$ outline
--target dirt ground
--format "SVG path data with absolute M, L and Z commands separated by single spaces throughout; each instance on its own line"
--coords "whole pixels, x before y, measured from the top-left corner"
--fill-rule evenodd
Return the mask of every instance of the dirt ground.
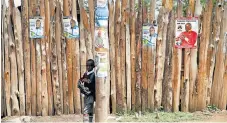
M 3 123 L 10 122 L 24 123 L 25 122 L 82 122 L 82 115 L 63 115 L 59 116 L 35 116 L 37 117 L 32 116 L 12 117 L 6 117 L 2 119 L 1 119 Z M 207 112 L 197 112 L 193 113 L 193 116 L 199 116 L 199 118 L 198 120 L 194 120 L 190 121 L 191 120 L 184 120 L 187 122 L 227 122 L 227 111 L 222 111 L 213 113 Z M 124 116 L 118 116 L 110 115 L 108 118 L 108 122 L 124 122 Z M 161 122 L 163 121 L 159 121 L 157 122 Z M 132 121 L 129 122 L 133 122 L 133 119 Z M 145 122 L 149 122 L 149 119 L 148 121 Z M 133 118 L 133 115 L 132 116 Z

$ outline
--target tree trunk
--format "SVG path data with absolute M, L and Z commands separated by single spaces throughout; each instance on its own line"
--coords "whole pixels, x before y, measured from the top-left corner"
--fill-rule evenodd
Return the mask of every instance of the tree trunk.
M 110 42 L 110 54 L 111 72 L 110 70 L 111 78 L 111 99 L 112 109 L 112 113 L 115 114 L 116 112 L 116 77 L 115 70 L 116 72 L 115 65 L 116 67 L 115 60 L 116 60 L 115 55 L 115 38 L 114 33 L 115 27 L 113 26 L 109 26 L 109 30 Z M 109 2 L 109 14 L 110 12 L 109 19 L 109 25 L 113 25 L 115 24 L 114 11 L 115 13 L 114 9 L 114 5 L 115 5 L 113 0 Z
M 94 2 L 96 1 L 92 0 L 88 0 L 89 12 L 90 25 L 91 39 L 93 48 L 92 46 L 92 52 L 94 52 L 94 32 L 95 28 L 94 25 L 95 27 L 94 20 L 95 22 L 94 17 L 94 12 L 95 8 L 94 7 Z
M 48 113 L 50 116 L 53 115 L 54 111 L 53 110 L 53 93 L 51 77 L 51 64 L 50 60 L 51 54 L 51 34 L 53 31 L 52 29 L 53 23 L 51 22 L 53 16 L 51 16 L 52 14 L 52 10 L 50 10 L 50 8 L 54 8 L 55 7 L 53 3 L 53 0 L 49 1 L 45 1 L 45 7 L 46 9 L 45 18 L 46 40 L 46 67 L 47 83 L 48 99 Z M 54 7 L 51 7 L 52 6 Z M 51 20 L 50 19 L 51 17 Z
M 173 111 L 175 112 L 179 111 L 179 107 L 177 106 L 179 106 L 180 94 L 180 89 L 181 73 L 181 64 L 182 60 L 181 62 L 182 56 L 182 49 L 173 48 L 173 54 L 172 69 L 173 67 L 172 72 L 172 78 L 173 94 Z M 182 12 L 183 6 L 181 2 L 182 1 L 178 1 L 177 16 L 177 17 L 181 17 L 182 16 Z
M 191 112 L 195 111 L 196 103 L 195 101 L 196 97 L 196 89 L 197 73 L 198 73 L 197 66 L 198 66 L 197 63 L 197 58 L 198 48 L 194 48 L 196 49 L 191 49 L 190 54 L 191 52 L 190 65 L 190 69 L 189 73 L 190 71 L 189 77 L 190 75 L 189 92 L 189 111 Z M 202 7 L 200 1 L 201 0 L 197 0 L 196 3 L 195 7 L 195 11 L 194 16 L 200 16 L 202 11 Z M 197 42 L 199 42 L 199 38 L 197 38 Z M 193 8 L 190 9 L 193 10 Z M 194 5 L 193 1 L 192 2 Z
M 131 52 L 130 57 L 131 55 L 131 104 L 133 112 L 135 109 L 136 95 L 136 90 L 135 92 L 136 86 L 135 86 L 136 84 L 136 71 L 135 67 L 136 63 L 136 48 L 135 31 L 135 20 L 136 16 L 135 9 L 135 2 L 134 0 L 130 0 L 130 39 L 131 45 L 130 43 Z
M 80 61 L 79 56 L 80 58 L 79 49 L 79 39 L 75 39 L 72 43 L 73 43 L 73 83 L 74 91 L 73 89 L 74 93 L 74 106 L 75 112 L 76 114 L 80 114 L 81 113 L 80 96 L 80 91 L 77 87 L 77 83 L 80 78 Z M 74 18 L 76 22 L 77 20 L 77 7 L 76 0 L 73 0 L 72 11 L 73 20 Z
M 9 24 L 9 10 L 6 10 L 6 12 L 4 16 L 4 53 L 5 57 L 4 61 L 5 65 L 4 70 L 5 68 L 4 75 L 5 88 L 4 92 L 5 90 L 6 100 L 6 104 L 7 116 L 11 116 L 11 99 L 10 101 L 11 97 L 11 90 L 10 92 L 11 82 L 10 80 L 11 76 L 10 67 L 9 50 L 9 36 L 8 32 Z
M 10 72 L 11 82 L 10 81 L 11 89 L 11 97 L 10 95 L 12 107 L 11 110 L 12 108 L 12 115 L 15 116 L 20 115 L 19 105 L 18 96 L 19 98 L 18 84 L 18 80 L 17 67 L 16 56 L 16 52 L 15 41 L 13 35 L 12 22 L 9 14 L 8 17 L 8 26 L 9 42 L 9 50 L 10 66 L 10 70 L 11 74 Z
M 31 66 L 30 59 L 30 45 L 28 29 L 29 21 L 28 6 L 28 2 L 27 0 L 23 0 L 22 5 L 22 9 L 23 7 L 22 12 L 22 39 L 24 43 L 24 58 L 25 74 L 25 79 L 24 77 L 26 85 L 25 87 L 26 87 L 25 91 L 26 89 L 26 115 L 31 115 L 31 77 L 30 64 Z
M 58 73 L 57 60 L 57 40 L 61 40 L 61 36 L 60 33 L 62 32 L 58 30 L 61 28 L 60 19 L 61 11 L 60 4 L 61 3 L 57 2 L 56 13 L 55 24 L 55 28 L 53 25 L 53 29 L 54 31 L 52 35 L 53 36 L 52 39 L 51 44 L 52 42 L 52 55 L 51 68 L 52 76 L 53 86 L 54 102 L 55 113 L 56 115 L 60 115 L 62 112 L 61 95 L 60 85 Z
M 146 43 L 145 45 L 143 41 L 142 46 L 142 75 L 141 88 L 141 92 L 142 100 L 141 98 L 142 108 L 142 112 L 145 112 L 147 110 L 148 104 L 148 90 L 147 92 L 148 85 L 147 70 L 148 54 L 148 47 Z M 144 24 L 148 23 L 147 16 L 147 8 L 144 4 L 143 7 L 142 11 L 143 15 L 142 25 L 146 25 Z
M 172 58 L 173 54 L 172 50 L 174 43 L 174 35 L 175 31 L 174 29 L 175 21 L 174 17 L 175 17 L 173 9 L 170 13 L 169 18 L 170 19 L 169 21 L 167 33 L 166 48 L 165 66 L 164 68 L 165 70 L 163 86 L 163 103 L 164 111 L 171 112 L 172 110 L 172 81 L 171 83 L 172 75 Z
M 217 57 L 215 67 L 214 75 L 213 88 L 215 90 L 212 90 L 212 104 L 217 106 L 219 109 L 224 110 L 226 106 L 226 92 L 225 92 L 227 85 L 226 81 L 224 80 L 225 70 L 225 60 L 227 59 L 226 56 L 226 52 L 227 48 L 226 43 L 227 43 L 226 39 L 227 25 L 227 7 L 225 4 L 224 9 L 224 10 L 221 22 L 220 37 L 220 39 L 218 43 L 217 52 Z
M 137 55 L 136 62 L 136 110 L 137 112 L 141 111 L 141 58 L 142 60 L 141 55 L 143 54 L 141 54 L 142 32 L 142 0 L 139 0 L 138 3 L 139 8 L 138 11 L 137 24 L 136 22 L 137 27 L 136 38 L 136 57 Z
M 213 6 L 213 2 L 214 1 L 211 0 L 207 1 L 207 4 L 204 11 L 204 17 L 202 21 L 203 27 L 203 29 L 201 37 L 199 53 L 199 63 L 198 80 L 198 97 L 197 102 L 198 100 L 197 106 L 197 110 L 200 110 L 205 109 L 206 105 L 207 89 L 208 80 L 207 69 L 207 54 L 210 37 L 210 32 L 211 34 L 210 27 L 211 19 Z
M 116 24 L 115 33 L 115 43 L 116 41 L 115 48 L 115 55 L 116 61 L 115 59 L 116 69 L 116 101 L 117 99 L 116 106 L 116 111 L 118 112 L 122 112 L 123 110 L 123 90 L 120 88 L 122 87 L 121 82 L 121 73 L 120 66 L 121 68 L 120 59 L 121 61 L 120 52 L 120 48 L 119 44 L 120 40 L 120 25 L 121 21 L 120 16 L 121 18 L 120 7 L 120 0 L 118 0 L 116 1 L 115 10 L 115 26 Z

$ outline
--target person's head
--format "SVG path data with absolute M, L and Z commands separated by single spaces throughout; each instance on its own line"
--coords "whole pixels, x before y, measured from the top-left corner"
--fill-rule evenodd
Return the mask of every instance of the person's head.
M 100 30 L 98 32 L 98 37 L 101 37 L 101 33 L 102 34 Z
M 36 20 L 36 27 L 37 29 L 41 27 L 41 21 L 40 20 Z
M 149 31 L 152 36 L 155 32 L 155 29 L 152 25 L 149 30 Z
M 71 19 L 70 22 L 71 28 L 74 28 L 75 24 L 75 20 Z
M 91 59 L 87 60 L 86 65 L 87 72 L 88 71 L 92 71 L 95 66 L 95 64 L 94 60 Z
M 191 23 L 186 23 L 185 25 L 185 29 L 187 32 L 191 30 L 192 26 Z

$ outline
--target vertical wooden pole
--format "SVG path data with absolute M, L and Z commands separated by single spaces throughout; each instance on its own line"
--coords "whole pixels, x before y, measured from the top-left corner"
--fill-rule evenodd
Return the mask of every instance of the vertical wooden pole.
M 22 3 L 22 39 L 24 43 L 24 59 L 25 75 L 25 79 L 24 77 L 26 85 L 25 87 L 26 93 L 26 115 L 31 115 L 31 73 L 30 69 L 31 65 L 30 58 L 30 45 L 28 29 L 29 25 L 29 21 L 28 6 L 28 0 L 23 0 Z
M 189 110 L 190 112 L 195 111 L 196 103 L 195 104 L 196 99 L 195 101 L 196 93 L 196 83 L 198 70 L 197 65 L 198 67 L 197 62 L 197 58 L 198 48 L 194 48 L 196 49 L 191 49 L 191 50 L 190 54 L 191 52 L 190 65 L 190 72 L 189 77 L 190 75 L 189 81 L 190 79 L 189 88 Z M 200 15 L 202 11 L 202 7 L 200 1 L 201 0 L 197 0 L 196 2 L 194 14 L 195 17 Z M 199 42 L 199 38 L 197 38 L 197 42 Z
M 67 51 L 66 50 L 67 54 L 67 69 L 68 83 L 68 87 L 69 103 L 69 113 L 72 114 L 74 113 L 73 97 L 73 88 L 72 73 L 72 41 L 74 41 L 70 39 L 66 39 L 66 43 L 67 47 L 66 45 L 67 49 L 66 47 Z M 69 0 L 64 0 L 63 3 L 63 15 L 66 16 L 70 16 L 69 5 Z
M 53 1 L 54 0 L 50 1 L 45 0 L 45 9 L 46 7 L 45 16 L 45 24 L 46 40 L 46 68 L 47 84 L 48 100 L 48 115 L 53 115 L 53 93 L 52 89 L 51 72 L 51 65 L 50 61 L 51 53 L 51 44 L 50 46 L 51 42 L 50 43 L 51 39 L 51 35 L 50 33 L 52 29 L 52 21 L 51 23 L 52 19 L 51 12 L 50 8 L 54 8 L 53 2 Z M 53 6 L 53 7 L 50 7 L 50 5 Z
M 53 31 L 51 35 L 52 35 L 52 45 L 51 43 L 52 49 L 52 57 L 51 66 L 52 78 L 53 86 L 54 102 L 55 114 L 58 115 L 60 115 L 62 112 L 61 95 L 60 85 L 58 73 L 57 60 L 57 46 L 56 46 L 58 41 L 56 40 L 61 40 L 61 31 L 59 31 L 61 27 L 61 19 L 60 21 L 61 9 L 60 4 L 58 1 L 57 4 L 56 11 L 55 26 L 53 26 Z
M 115 55 L 116 61 L 115 59 L 116 69 L 116 100 L 117 98 L 116 104 L 117 102 L 116 107 L 116 111 L 118 112 L 122 112 L 123 110 L 123 92 L 121 88 L 122 87 L 121 84 L 121 73 L 120 66 L 121 68 L 120 59 L 121 61 L 120 56 L 120 48 L 119 44 L 120 40 L 120 24 L 121 20 L 120 19 L 121 15 L 120 10 L 121 3 L 120 0 L 118 0 L 116 1 L 115 10 L 115 26 L 116 24 L 115 31 L 115 43 L 116 41 L 115 48 Z
M 109 98 L 107 98 L 109 93 L 107 94 L 106 95 L 107 89 L 105 88 L 110 88 L 106 86 L 109 85 L 108 76 L 108 75 L 105 77 L 96 76 L 96 104 L 95 113 L 96 111 L 95 118 L 95 122 L 106 122 L 107 120 L 108 115 L 107 108 L 108 108 L 107 105 L 108 104 L 107 102 Z M 108 3 L 106 0 L 106 4 L 105 8 L 107 9 L 103 10 L 104 14 L 105 12 L 109 13 L 109 11 Z M 108 68 L 109 62 L 109 48 L 106 53 L 107 53 L 107 62 L 106 60 L 107 64 L 107 71 L 109 67 Z M 104 40 L 107 45 L 109 45 L 109 40 Z M 109 15 L 109 14 L 106 16 L 107 18 L 106 22 L 107 21 L 108 23 Z M 108 30 L 108 26 L 106 27 L 101 27 L 103 28 L 107 30 Z M 98 2 L 99 1 L 97 1 L 96 6 Z M 95 51 L 96 53 L 99 51 Z M 108 74 L 110 73 L 108 72 L 107 72 Z M 94 20 L 97 21 L 99 20 Z M 97 14 L 96 15 L 97 17 Z M 107 33 L 108 35 L 108 32 Z
M 152 47 L 148 47 L 148 61 L 147 65 L 148 64 L 147 68 L 148 72 L 148 108 L 152 113 L 154 110 L 154 89 L 155 73 L 155 58 L 156 50 L 156 46 Z M 150 23 L 154 23 L 153 22 L 155 19 L 155 12 L 156 0 L 152 0 L 154 1 L 151 1 L 150 6 L 150 10 L 149 19 L 148 19 Z
M 10 65 L 10 69 L 11 75 L 10 73 L 11 81 L 11 97 L 10 95 L 12 107 L 11 110 L 12 108 L 12 115 L 20 115 L 19 105 L 18 96 L 19 96 L 18 85 L 17 63 L 16 56 L 16 45 L 13 35 L 13 31 L 11 18 L 13 14 L 12 15 L 13 11 L 13 6 L 14 6 L 12 1 L 10 1 L 10 13 L 12 14 L 8 15 L 8 26 L 9 42 L 9 51 Z
M 182 56 L 182 49 L 173 48 L 173 54 L 172 69 L 173 67 L 172 72 L 172 77 L 173 93 L 173 111 L 175 112 L 179 111 L 179 107 L 177 106 L 179 106 L 180 94 L 180 84 L 181 78 L 180 80 L 181 76 L 181 64 L 182 60 L 181 62 Z M 181 2 L 182 1 L 178 1 L 177 13 L 177 17 L 182 17 L 183 6 Z
M 125 1 L 122 1 L 121 6 L 121 22 L 120 37 L 120 43 L 119 41 L 120 49 L 120 53 L 121 51 L 120 55 L 121 59 L 120 63 L 121 65 L 121 82 L 123 94 L 123 110 L 126 111 L 126 84 L 126 73 L 125 68 L 126 70 L 125 62 L 126 50 L 125 45 L 126 47 L 126 25 L 125 27 L 126 19 L 126 12 L 127 0 L 123 0 Z
M 201 37 L 199 53 L 200 56 L 199 57 L 198 82 L 198 97 L 197 102 L 198 100 L 197 110 L 200 110 L 205 109 L 206 105 L 207 89 L 208 80 L 207 69 L 207 54 L 211 31 L 210 32 L 211 27 L 210 26 L 212 14 L 213 6 L 213 2 L 212 0 L 208 0 L 204 11 L 204 16 L 208 17 L 207 18 L 203 18 L 202 22 L 203 28 L 202 34 Z
M 226 16 L 227 11 L 227 7 L 225 4 L 224 9 L 224 11 L 222 16 L 220 34 L 220 39 L 218 43 L 217 52 L 217 60 L 215 66 L 214 76 L 213 87 L 217 89 L 218 89 L 218 91 L 212 90 L 212 104 L 217 106 L 220 109 L 224 110 L 226 106 L 226 93 L 224 88 L 226 88 L 227 84 L 226 85 L 226 80 L 224 80 L 225 70 L 225 63 L 226 57 L 225 53 L 227 48 L 225 44 L 226 44 L 226 40 L 227 24 L 227 14 Z
M 131 90 L 131 59 L 130 52 L 131 54 L 130 50 L 131 52 L 130 37 L 130 23 L 129 25 L 130 20 L 129 15 L 130 17 L 130 9 L 129 11 L 130 5 L 129 0 L 127 0 L 128 2 L 126 3 L 128 3 L 126 8 L 128 8 L 124 11 L 126 11 L 126 78 L 127 86 L 126 84 L 127 90 L 127 94 L 126 92 L 127 96 L 126 95 L 127 102 L 126 100 L 127 104 L 127 110 L 130 111 L 131 109 L 131 95 L 132 97 Z
M 138 14 L 137 21 L 136 26 L 137 24 L 136 37 L 136 57 L 137 55 L 136 62 L 136 110 L 137 112 L 141 111 L 141 62 L 142 56 L 141 52 L 142 40 L 142 0 L 139 0 L 138 3 Z
M 76 114 L 80 114 L 81 113 L 80 96 L 80 91 L 77 87 L 77 83 L 80 77 L 80 61 L 79 56 L 80 58 L 79 49 L 79 39 L 75 39 L 72 43 L 73 43 L 73 83 L 74 91 L 73 89 L 74 95 L 74 106 L 75 112 Z M 72 15 L 74 20 L 77 21 L 77 4 L 76 0 L 73 0 L 72 3 Z
M 36 102 L 37 98 L 36 100 L 37 91 L 36 93 L 37 88 L 36 77 L 36 54 L 35 56 L 36 52 L 36 43 L 35 39 L 30 39 L 31 45 L 30 43 L 31 49 L 31 74 L 32 90 L 32 102 L 31 100 L 32 104 L 31 102 L 32 106 L 32 115 L 35 116 L 36 116 L 37 112 L 36 113 L 37 109 L 37 100 Z M 36 2 L 36 0 L 34 1 L 29 1 L 29 17 L 32 18 L 35 14 L 36 6 L 35 8 Z
M 23 60 L 24 62 L 23 57 L 23 50 L 22 35 L 21 22 L 21 18 L 19 10 L 16 8 L 14 8 L 13 11 L 13 17 L 14 33 L 15 38 L 16 52 L 17 50 L 16 54 L 17 62 L 18 78 L 19 92 L 19 96 L 18 94 L 19 98 L 20 110 L 20 115 L 25 115 L 25 96 L 24 89 L 25 91 L 24 86 L 25 86 L 24 83 L 24 67 Z
M 135 92 L 136 86 L 136 71 L 135 67 L 136 63 L 136 47 L 135 30 L 135 20 L 136 16 L 135 9 L 135 0 L 130 0 L 130 39 L 131 45 L 130 43 L 131 47 L 131 55 L 130 53 L 131 57 L 131 101 L 132 99 L 131 103 L 133 112 L 135 110 L 136 94 L 136 90 Z
M 174 20 L 175 15 L 173 10 L 172 9 L 169 15 L 169 21 L 167 33 L 166 46 L 166 51 L 165 64 L 165 68 L 164 66 L 165 71 L 163 85 L 163 102 L 162 102 L 164 109 L 164 111 L 171 112 L 172 110 L 172 81 L 171 83 L 172 75 L 172 57 L 173 55 L 172 48 L 174 48 L 174 42 L 175 24 L 175 18 Z
M 111 60 L 110 58 L 111 72 L 110 70 L 111 78 L 111 99 L 112 109 L 112 113 L 115 114 L 116 112 L 116 76 L 115 72 L 116 70 L 115 66 L 116 68 L 115 59 L 116 61 L 115 54 L 115 38 L 114 34 L 115 30 L 115 26 L 109 26 L 109 30 L 110 42 L 110 56 Z M 109 25 L 113 25 L 115 24 L 114 11 L 115 13 L 114 9 L 115 5 L 113 0 L 111 1 L 109 1 L 109 14 L 110 12 L 109 19 Z
M 6 10 L 4 17 L 4 51 L 5 49 L 4 53 L 5 57 L 4 62 L 5 64 L 4 69 L 5 69 L 4 73 L 5 89 L 4 89 L 6 96 L 6 104 L 7 116 L 11 116 L 11 102 L 10 98 L 11 94 L 10 90 L 11 84 L 10 77 L 11 79 L 10 74 L 11 76 L 10 67 L 9 51 L 9 37 L 8 30 L 9 26 L 8 28 L 9 18 L 9 10 Z
M 142 73 L 141 88 L 141 95 L 142 99 L 141 97 L 142 108 L 142 112 L 145 112 L 147 110 L 148 104 L 148 94 L 147 87 L 148 89 L 147 84 L 148 84 L 147 75 L 147 70 L 148 54 L 148 47 L 146 43 L 145 45 L 143 41 L 142 46 L 142 67 L 141 65 L 142 69 Z M 143 20 L 142 18 L 142 25 L 145 25 L 143 24 L 148 23 L 147 8 L 145 4 L 145 2 L 143 2 L 142 9 L 143 7 L 142 11 L 143 15 L 142 16 Z

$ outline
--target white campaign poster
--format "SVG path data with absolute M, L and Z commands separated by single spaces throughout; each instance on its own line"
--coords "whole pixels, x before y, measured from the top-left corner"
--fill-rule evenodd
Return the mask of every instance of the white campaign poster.
M 157 26 L 149 25 L 144 25 L 143 28 L 143 40 L 142 38 L 143 42 L 143 45 L 152 46 L 150 47 L 155 47 L 156 46 L 157 32 Z
M 178 18 L 176 21 L 176 32 L 175 47 L 178 48 L 195 48 L 197 47 L 197 43 L 198 27 L 198 18 L 192 17 L 188 18 Z
M 64 33 L 64 35 L 65 37 L 70 39 L 75 38 L 79 38 L 79 31 L 78 22 L 73 19 L 66 17 L 63 19 Z
M 109 45 L 108 40 L 109 42 L 108 37 L 108 30 L 105 28 L 100 27 L 96 27 L 95 30 L 95 47 L 96 51 L 108 51 L 109 47 Z
M 29 24 L 30 28 L 30 38 L 44 38 L 44 22 L 42 18 L 36 18 L 32 19 L 29 19 L 29 20 L 30 26 Z
M 107 52 L 96 52 L 95 56 L 94 60 L 95 58 L 96 72 L 96 76 L 99 77 L 107 77 L 108 73 L 108 61 Z

